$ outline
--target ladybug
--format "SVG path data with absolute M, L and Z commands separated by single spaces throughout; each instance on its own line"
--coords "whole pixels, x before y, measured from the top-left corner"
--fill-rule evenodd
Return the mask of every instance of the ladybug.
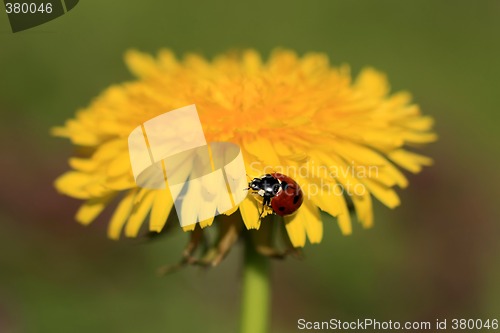
M 269 173 L 259 178 L 255 178 L 249 182 L 247 190 L 251 190 L 263 198 L 263 206 L 271 207 L 274 213 L 281 216 L 284 216 L 292 214 L 297 211 L 303 202 L 303 193 L 300 187 L 296 181 L 289 177 L 280 173 Z M 264 209 L 263 209 L 260 215 L 262 216 Z

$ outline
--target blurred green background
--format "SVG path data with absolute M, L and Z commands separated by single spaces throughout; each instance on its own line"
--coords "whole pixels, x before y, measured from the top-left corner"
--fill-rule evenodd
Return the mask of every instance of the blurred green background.
M 66 162 L 73 149 L 67 141 L 48 136 L 49 127 L 61 124 L 109 85 L 132 79 L 122 60 L 125 49 L 134 48 L 153 53 L 165 46 L 179 54 L 194 50 L 210 57 L 231 48 L 254 47 L 267 55 L 274 47 L 290 47 L 301 54 L 314 50 L 327 53 L 333 64 L 349 63 L 355 73 L 368 64 L 388 73 L 393 90 L 410 90 L 425 113 L 435 117 L 440 140 L 424 150 L 437 162 L 417 176 L 409 175 L 410 187 L 401 193 L 403 205 L 393 211 L 377 205 L 375 227 L 367 231 L 356 225 L 352 236 L 342 237 L 334 219 L 326 219 L 323 243 L 305 247 L 305 261 L 291 259 L 273 263 L 272 332 L 297 332 L 297 319 L 316 320 L 370 318 L 401 321 L 464 318 L 500 318 L 499 187 L 499 151 L 500 1 L 372 1 L 294 0 L 238 2 L 230 1 L 112 1 L 82 0 L 71 12 L 47 24 L 12 35 L 5 13 L 0 13 L 0 137 L 1 159 L 0 216 L 0 332 L 235 332 L 238 326 L 241 248 L 236 248 L 217 270 L 202 271 L 192 267 L 160 279 L 154 273 L 160 265 L 176 262 L 186 239 L 180 232 L 153 242 L 134 240 L 114 242 L 105 238 L 105 218 L 86 228 L 74 222 L 73 215 L 80 202 L 57 195 L 51 184 L 57 175 L 68 169 Z

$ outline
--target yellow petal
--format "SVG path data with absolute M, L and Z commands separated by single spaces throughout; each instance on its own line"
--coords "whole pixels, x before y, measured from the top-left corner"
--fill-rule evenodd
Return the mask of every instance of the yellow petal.
M 114 139 L 102 144 L 93 155 L 91 159 L 102 162 L 113 160 L 117 156 L 118 156 L 128 149 L 128 141 L 125 139 Z
M 190 224 L 192 225 L 184 226 L 182 228 L 184 232 L 194 231 L 193 230 L 195 229 L 196 225 L 197 224 Z
M 297 152 L 293 151 L 291 145 L 280 141 L 276 141 L 272 143 L 276 154 L 282 157 L 287 160 L 299 163 L 303 163 L 307 162 L 308 158 L 308 157 L 305 153 L 301 152 Z
M 192 203 L 187 200 L 183 200 L 181 208 L 180 217 L 182 225 L 192 225 L 198 223 L 198 202 Z M 189 183 L 187 190 L 186 197 L 193 197 L 193 193 L 200 193 L 201 189 L 201 185 L 199 181 L 194 181 Z
M 134 189 L 127 192 L 118 205 L 114 212 L 110 222 L 108 226 L 108 237 L 115 240 L 119 239 L 120 234 L 124 225 L 129 217 L 134 205 L 134 201 L 136 194 L 137 196 L 138 189 Z
M 234 206 L 234 207 L 222 213 L 225 215 L 231 215 L 236 212 L 239 208 L 239 206 Z
M 403 150 L 404 149 L 400 149 L 389 153 L 389 158 L 402 167 L 410 171 L 411 172 L 416 173 L 420 172 L 423 166 L 427 166 L 432 165 L 432 159 L 418 154 Z
M 304 56 L 301 61 L 301 68 L 303 72 L 307 75 L 322 74 L 329 72 L 329 61 L 328 57 L 324 54 L 318 53 L 309 53 Z
M 291 72 L 296 69 L 299 60 L 296 53 L 292 51 L 288 50 L 280 49 L 275 49 L 272 53 L 268 63 L 269 70 L 279 78 L 279 74 L 286 75 L 290 75 Z
M 365 228 L 370 228 L 373 224 L 373 213 L 371 196 L 367 189 L 365 196 L 355 196 L 351 197 L 353 201 L 358 219 Z
M 149 224 L 150 231 L 160 232 L 163 228 L 171 211 L 173 206 L 173 202 L 172 197 L 168 188 L 156 191 L 156 195 L 153 204 L 150 217 L 150 226 Z
M 74 157 L 69 159 L 69 164 L 72 168 L 82 172 L 91 172 L 97 169 L 98 165 L 93 159 L 77 158 Z
M 259 229 L 260 225 L 259 210 L 257 201 L 252 198 L 248 197 L 242 201 L 239 206 L 240 211 L 245 225 L 247 229 Z
M 135 187 L 136 185 L 132 175 L 126 174 L 125 175 L 119 176 L 115 178 L 107 178 L 106 181 L 106 187 L 111 190 L 121 191 L 129 189 Z
M 71 138 L 72 143 L 83 146 L 95 146 L 99 144 L 99 137 L 92 133 L 88 131 L 85 127 L 73 120 L 66 121 L 65 127 L 56 127 L 51 129 L 51 134 L 54 136 Z
M 326 154 L 317 152 L 314 156 L 317 156 L 318 160 L 323 164 L 327 166 L 328 173 L 333 177 L 328 177 L 328 181 L 329 180 L 335 179 L 338 183 L 342 184 L 348 193 L 353 193 L 353 195 L 356 195 L 356 191 L 354 189 L 360 186 L 360 180 L 356 179 L 357 171 L 356 166 L 352 164 L 348 164 L 343 160 L 338 158 L 334 159 Z M 335 192 L 335 188 L 331 188 L 330 191 Z M 335 183 L 330 185 L 335 185 Z
M 84 188 L 94 180 L 94 176 L 85 173 L 73 171 L 70 171 L 57 178 L 55 182 L 55 187 L 59 192 L 75 198 L 82 199 L 88 199 L 91 197 L 89 193 Z
M 158 55 L 158 60 L 160 67 L 168 72 L 170 72 L 176 70 L 179 66 L 179 64 L 176 58 L 174 53 L 170 50 L 166 49 L 161 49 Z
M 125 61 L 128 67 L 133 74 L 140 78 L 145 78 L 157 75 L 158 71 L 158 67 L 154 58 L 147 54 L 134 50 L 128 50 L 125 55 Z
M 364 168 L 358 171 L 364 170 L 367 175 L 375 176 L 379 170 L 394 180 L 393 181 L 403 188 L 407 186 L 408 182 L 405 176 L 390 162 L 384 157 L 382 155 L 367 147 L 345 141 L 335 144 L 335 150 L 340 154 L 341 154 L 345 161 L 336 161 L 336 164 L 342 164 L 342 170 L 355 171 L 354 173 L 358 175 L 357 167 Z M 335 162 L 332 162 L 328 165 L 335 165 Z M 350 176 L 350 172 L 347 172 L 346 176 Z M 323 154 L 320 158 L 326 159 Z M 352 181 L 352 177 L 348 178 Z M 388 183 L 392 183 L 389 180 Z
M 198 221 L 202 217 L 210 216 L 203 220 L 199 221 L 201 227 L 204 228 L 208 226 L 212 225 L 218 206 L 222 205 L 225 197 L 222 192 L 216 191 L 214 194 L 214 189 L 219 187 L 214 187 L 211 180 L 210 182 L 208 177 L 204 177 L 201 183 L 202 189 L 200 192 L 203 199 L 198 206 L 199 210 L 198 215 Z
M 404 141 L 400 134 L 394 133 L 388 135 L 387 131 L 375 131 L 368 128 L 364 128 L 359 134 L 363 141 L 375 147 L 388 147 L 392 149 L 396 147 L 401 147 L 404 143 Z M 343 135 L 350 135 L 347 133 Z
M 243 145 L 244 149 L 249 153 L 256 157 L 266 165 L 262 167 L 271 169 L 277 167 L 281 165 L 279 158 L 270 142 L 266 139 L 260 137 L 252 140 L 244 140 Z
M 136 197 L 142 197 L 142 199 L 138 201 L 135 199 L 136 202 L 134 206 L 130 217 L 128 222 L 125 227 L 125 235 L 128 237 L 136 237 L 139 231 L 141 226 L 151 209 L 155 195 L 154 191 L 150 190 L 142 189 L 141 190 L 144 194 L 139 193 Z
M 307 237 L 311 243 L 317 243 L 321 242 L 323 234 L 323 225 L 319 211 L 309 200 L 305 200 L 302 206 L 297 211 L 297 218 L 302 219 L 302 222 L 305 227 L 306 231 Z
M 417 116 L 419 117 L 414 117 L 407 119 L 401 121 L 400 124 L 402 124 L 406 128 L 418 131 L 427 131 L 431 129 L 434 124 L 434 120 L 432 117 L 426 116 Z
M 131 168 L 130 157 L 128 152 L 124 152 L 115 157 L 108 166 L 107 171 L 107 175 L 110 177 L 117 177 L 128 173 L 131 172 Z
M 84 190 L 92 197 L 102 197 L 109 193 L 110 192 L 108 188 L 106 187 L 102 178 L 103 177 L 96 177 L 96 179 L 91 183 L 90 183 L 84 187 Z
M 352 233 L 352 228 L 350 216 L 345 199 L 341 193 L 338 193 L 339 183 L 333 178 L 326 179 L 304 178 L 297 173 L 294 177 L 297 182 L 301 185 L 305 197 L 309 198 L 312 202 L 322 210 L 337 218 L 337 221 L 341 230 L 344 235 L 348 235 Z M 321 160 L 317 159 L 319 161 L 318 164 L 321 165 Z M 317 154 L 312 155 L 317 158 Z M 328 159 L 332 164 L 332 160 Z
M 301 218 L 297 218 L 297 214 L 294 215 L 284 216 L 285 226 L 288 235 L 291 242 L 294 247 L 304 247 L 306 240 L 306 231 L 305 227 Z
M 385 205 L 390 208 L 395 208 L 400 204 L 400 200 L 398 196 L 395 191 L 390 188 L 386 187 L 375 181 L 368 179 L 362 179 L 363 182 L 374 196 Z
M 386 76 L 382 73 L 372 68 L 364 68 L 356 80 L 356 87 L 368 95 L 372 97 L 379 98 L 384 97 L 389 91 L 389 87 Z
M 321 206 L 318 205 L 319 208 L 333 216 L 337 217 L 337 222 L 341 231 L 343 235 L 348 235 L 352 234 L 351 216 L 344 197 L 341 192 L 340 194 L 332 187 L 339 184 L 334 180 L 333 180 L 329 189 L 328 190 L 324 190 L 323 197 L 321 200 Z M 328 200 L 327 205 L 329 201 L 332 209 L 330 209 L 322 203 L 325 199 Z M 314 203 L 314 196 L 313 201 Z
M 332 190 L 326 188 L 322 188 L 316 195 L 311 195 L 311 199 L 315 205 L 319 207 L 322 210 L 333 216 L 336 216 L 342 212 L 343 212 L 342 205 L 339 200 L 339 196 L 335 195 Z M 335 183 L 331 183 L 332 187 Z
M 337 222 L 341 231 L 343 235 L 348 235 L 352 234 L 352 227 L 350 215 L 349 210 L 348 212 L 347 207 L 345 212 L 341 213 L 337 216 Z
M 262 61 L 259 53 L 253 50 L 248 50 L 244 52 L 243 57 L 243 64 L 247 72 L 250 74 L 256 73 L 260 69 L 262 65 Z
M 200 221 L 199 222 L 199 223 L 201 227 L 201 228 L 205 228 L 206 227 L 211 226 L 214 220 L 214 217 L 213 217 Z
M 437 140 L 437 135 L 434 133 L 417 132 L 411 131 L 405 131 L 403 134 L 404 140 L 409 143 L 424 144 L 433 142 Z
M 205 73 L 209 71 L 210 71 L 210 65 L 206 59 L 200 55 L 195 53 L 188 53 L 184 58 L 184 65 L 192 70 L 193 70 L 199 73 Z
M 338 214 L 342 212 L 342 204 L 337 200 L 337 196 L 334 194 L 333 187 L 336 183 L 334 180 L 326 179 L 312 178 L 305 178 L 300 176 L 297 172 L 293 177 L 298 183 L 300 185 L 305 197 L 306 197 L 313 201 L 314 204 L 324 211 L 328 213 L 333 216 L 337 216 Z
M 79 209 L 76 214 L 76 220 L 82 224 L 87 225 L 94 221 L 97 216 L 101 213 L 108 204 L 115 196 L 114 192 L 112 195 L 108 195 L 104 197 L 97 198 L 93 198 L 85 202 Z

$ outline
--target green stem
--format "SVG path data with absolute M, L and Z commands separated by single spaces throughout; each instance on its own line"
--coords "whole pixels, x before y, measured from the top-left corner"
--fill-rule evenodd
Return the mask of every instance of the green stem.
M 241 322 L 240 333 L 263 333 L 268 332 L 270 308 L 270 294 L 269 271 L 269 262 L 268 258 L 256 252 L 256 251 L 249 236 L 245 240 L 245 247 L 243 279 L 243 283 L 241 305 Z

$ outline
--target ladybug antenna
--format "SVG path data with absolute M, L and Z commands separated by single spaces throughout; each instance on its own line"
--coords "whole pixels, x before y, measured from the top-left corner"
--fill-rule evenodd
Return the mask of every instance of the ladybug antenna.
M 248 178 L 249 182 L 253 180 L 252 179 L 248 174 L 246 174 L 247 178 Z M 251 189 L 252 188 L 248 187 L 242 190 L 247 191 Z

